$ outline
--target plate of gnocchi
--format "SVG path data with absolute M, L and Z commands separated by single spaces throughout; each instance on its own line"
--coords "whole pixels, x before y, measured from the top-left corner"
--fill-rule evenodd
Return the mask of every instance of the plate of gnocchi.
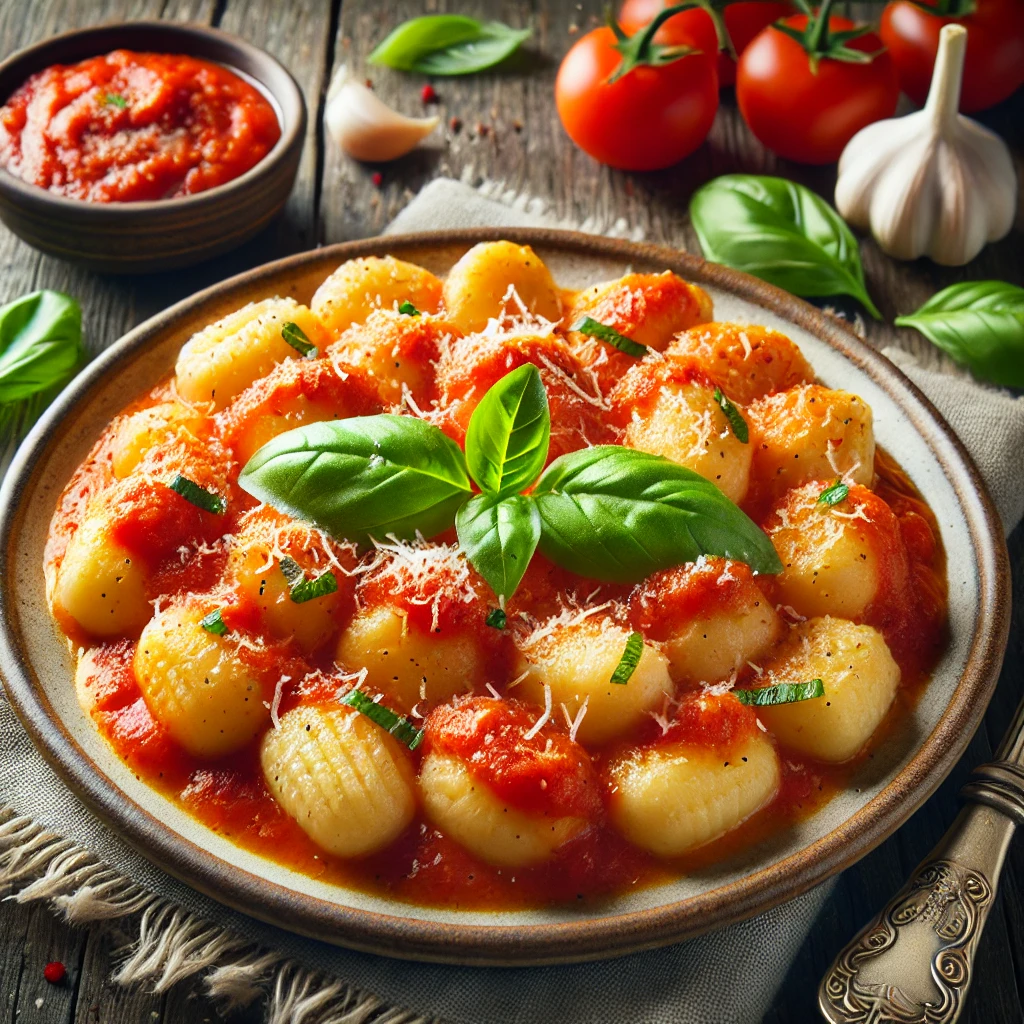
M 999 672 L 1008 626 L 1008 570 L 999 520 L 967 455 L 932 407 L 897 370 L 834 318 L 764 283 L 677 251 L 553 230 L 501 230 L 387 237 L 333 246 L 270 264 L 202 292 L 141 325 L 95 360 L 46 413 L 19 451 L 0 498 L 0 665 L 13 705 L 40 749 L 90 807 L 161 867 L 227 904 L 304 934 L 387 955 L 468 963 L 524 964 L 601 958 L 678 940 L 745 918 L 795 896 L 864 855 L 906 820 L 950 770 L 978 725 Z

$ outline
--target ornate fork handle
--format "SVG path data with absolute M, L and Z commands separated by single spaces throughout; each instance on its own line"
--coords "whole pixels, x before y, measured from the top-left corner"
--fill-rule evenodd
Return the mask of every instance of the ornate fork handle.
M 1017 824 L 1024 824 L 1024 771 L 1020 762 L 1024 740 L 1024 703 L 993 762 L 978 767 L 960 793 L 969 801 L 938 845 L 891 902 L 842 950 L 819 986 L 819 1007 L 830 1024 L 951 1024 L 958 1019 L 972 977 L 974 954 L 993 901 L 1009 843 Z

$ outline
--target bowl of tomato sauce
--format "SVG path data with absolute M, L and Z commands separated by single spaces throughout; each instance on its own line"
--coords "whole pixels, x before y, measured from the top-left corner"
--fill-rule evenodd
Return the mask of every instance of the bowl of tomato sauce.
M 301 90 L 287 69 L 270 55 L 247 42 L 214 29 L 152 20 L 83 29 L 56 36 L 16 53 L 0 64 L 0 221 L 34 248 L 96 270 L 126 273 L 152 272 L 193 264 L 233 249 L 262 230 L 282 209 L 293 187 L 305 135 L 306 109 Z

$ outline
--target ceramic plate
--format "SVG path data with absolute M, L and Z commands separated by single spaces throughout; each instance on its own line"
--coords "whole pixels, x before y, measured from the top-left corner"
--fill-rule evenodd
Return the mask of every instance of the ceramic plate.
M 40 749 L 76 793 L 117 832 L 162 868 L 218 900 L 277 925 L 344 945 L 394 956 L 461 963 L 521 964 L 595 959 L 668 943 L 726 925 L 792 898 L 857 860 L 892 833 L 932 793 L 960 756 L 984 713 L 1000 668 L 1009 618 L 1008 563 L 999 520 L 969 458 L 932 406 L 898 370 L 828 316 L 776 288 L 681 252 L 567 232 L 501 229 L 379 238 L 324 248 L 267 265 L 199 293 L 136 328 L 93 362 L 51 407 L 22 446 L 0 492 L 0 665 L 14 706 Z M 896 456 L 937 515 L 949 565 L 951 642 L 907 727 L 880 746 L 844 791 L 811 818 L 756 847 L 686 877 L 629 894 L 585 913 L 572 906 L 529 911 L 467 912 L 422 908 L 321 883 L 236 847 L 142 783 L 113 754 L 76 703 L 70 654 L 48 616 L 44 598 L 43 547 L 52 509 L 68 478 L 114 415 L 170 373 L 179 349 L 193 332 L 249 301 L 276 294 L 308 302 L 319 282 L 343 260 L 356 256 L 393 254 L 443 275 L 471 244 L 504 237 L 533 245 L 562 286 L 576 287 L 634 271 L 672 270 L 709 290 L 718 319 L 752 322 L 780 329 L 796 340 L 825 384 L 854 391 L 873 407 L 877 441 Z

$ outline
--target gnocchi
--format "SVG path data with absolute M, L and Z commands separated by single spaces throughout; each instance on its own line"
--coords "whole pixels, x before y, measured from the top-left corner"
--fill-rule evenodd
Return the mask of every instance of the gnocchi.
M 411 824 L 416 807 L 414 774 L 407 756 L 388 733 L 354 710 L 341 707 L 299 706 L 282 716 L 279 723 L 265 733 L 259 752 L 265 782 L 281 806 L 321 848 L 341 857 L 362 857 L 388 846 Z
M 51 523 L 43 568 L 50 611 L 78 654 L 74 688 L 83 713 L 131 771 L 238 845 L 328 883 L 443 908 L 504 910 L 610 897 L 695 869 L 789 828 L 854 779 L 882 729 L 898 729 L 943 649 L 946 620 L 945 559 L 938 522 L 892 457 L 875 445 L 871 408 L 855 394 L 823 386 L 793 339 L 769 327 L 716 321 L 711 297 L 699 286 L 649 264 L 574 291 L 559 287 L 542 258 L 547 251 L 501 240 L 470 247 L 444 277 L 389 254 L 344 261 L 317 286 L 252 302 L 198 331 L 181 349 L 173 373 L 112 421 L 62 493 Z M 483 536 L 486 518 L 464 515 L 482 459 L 538 467 L 603 444 L 653 453 L 693 470 L 671 496 L 624 476 L 588 489 L 603 465 L 660 464 L 621 455 L 547 477 L 552 491 L 575 496 L 592 554 L 573 564 L 555 540 L 575 545 L 573 515 L 542 517 L 537 550 L 511 512 Z M 657 499 L 690 514 L 696 561 L 667 565 L 640 512 Z M 511 390 L 475 422 L 473 451 L 465 452 L 468 427 L 488 390 L 525 365 L 535 367 L 546 399 L 547 425 L 533 384 L 522 425 Z M 753 568 L 738 560 L 733 522 L 773 546 L 782 571 L 767 554 Z M 406 484 L 414 497 L 444 492 L 422 525 L 402 510 Z M 383 505 L 359 529 L 341 520 L 358 503 Z M 339 426 L 299 431 L 255 461 L 259 449 L 299 426 L 331 422 Z M 640 545 L 657 569 L 645 577 L 629 557 Z M 400 426 L 434 442 L 402 448 Z M 297 496 L 313 478 L 319 510 Z

